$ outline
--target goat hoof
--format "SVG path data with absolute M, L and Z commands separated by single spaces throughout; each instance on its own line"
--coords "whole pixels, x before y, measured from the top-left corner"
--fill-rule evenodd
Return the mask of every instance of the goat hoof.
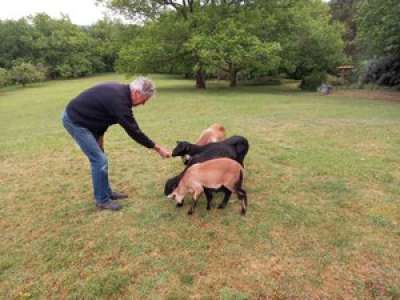
M 190 215 L 194 214 L 193 213 L 192 209 L 191 211 L 190 209 L 187 214 Z
M 178 203 L 177 202 L 176 207 L 182 207 L 183 205 L 183 203 Z
M 242 216 L 246 215 L 246 210 L 241 210 L 241 214 Z
M 225 205 L 220 205 L 219 204 L 218 209 L 224 209 L 225 207 Z

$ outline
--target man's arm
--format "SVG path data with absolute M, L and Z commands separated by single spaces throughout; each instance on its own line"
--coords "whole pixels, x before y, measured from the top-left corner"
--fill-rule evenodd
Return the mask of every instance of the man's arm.
M 126 113 L 120 116 L 118 120 L 119 123 L 124 129 L 130 137 L 138 143 L 142 145 L 147 148 L 153 148 L 155 147 L 155 143 L 142 132 L 132 114 L 132 112 L 128 113 Z
M 171 152 L 167 149 L 157 144 L 156 144 L 141 131 L 136 121 L 133 116 L 132 112 L 121 115 L 119 119 L 119 124 L 123 127 L 130 137 L 140 144 L 148 148 L 154 149 L 162 158 L 166 158 L 171 157 Z

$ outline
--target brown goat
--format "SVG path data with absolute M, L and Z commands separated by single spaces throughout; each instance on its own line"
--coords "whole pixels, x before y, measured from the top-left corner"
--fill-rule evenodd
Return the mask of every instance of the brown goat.
M 193 203 L 187 214 L 192 214 L 197 203 L 197 200 L 202 193 L 205 192 L 207 199 L 207 209 L 210 209 L 210 203 L 212 199 L 211 191 L 214 191 L 223 189 L 228 190 L 229 194 L 228 199 L 224 199 L 225 206 L 229 198 L 231 193 L 236 193 L 241 202 L 241 213 L 243 216 L 246 212 L 247 206 L 247 196 L 245 190 L 242 189 L 243 177 L 244 169 L 238 162 L 228 158 L 218 158 L 195 164 L 188 168 L 176 189 L 167 198 L 174 198 L 178 206 L 182 204 L 185 196 L 189 193 L 193 198 Z
M 224 140 L 226 135 L 225 129 L 222 125 L 218 123 L 214 123 L 208 128 L 202 131 L 202 132 L 199 137 L 195 143 L 195 144 L 200 145 L 205 145 L 214 142 L 218 142 Z

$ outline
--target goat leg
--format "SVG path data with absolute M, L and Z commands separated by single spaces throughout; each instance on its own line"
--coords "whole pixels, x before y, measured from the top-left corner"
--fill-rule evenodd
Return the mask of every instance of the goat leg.
M 243 189 L 239 188 L 236 192 L 240 201 L 241 201 L 241 215 L 245 215 L 246 214 L 247 206 L 247 193 Z
M 197 204 L 197 200 L 194 196 L 193 199 L 192 205 L 188 211 L 187 213 L 188 215 L 192 215 Z
M 211 202 L 213 198 L 212 193 L 210 190 L 206 189 L 204 190 L 207 201 L 207 210 L 210 210 L 211 208 Z
M 202 186 L 198 186 L 198 187 L 194 189 L 193 198 L 193 202 L 191 207 L 188 212 L 189 215 L 192 215 L 197 204 L 197 201 L 203 191 L 203 190 Z
M 224 193 L 225 193 L 223 201 L 221 203 L 218 207 L 220 209 L 221 209 L 225 208 L 231 196 L 232 192 L 226 188 L 224 186 Z
M 191 207 L 188 212 L 189 215 L 192 215 L 197 204 L 197 200 L 195 199 L 193 199 L 193 202 Z

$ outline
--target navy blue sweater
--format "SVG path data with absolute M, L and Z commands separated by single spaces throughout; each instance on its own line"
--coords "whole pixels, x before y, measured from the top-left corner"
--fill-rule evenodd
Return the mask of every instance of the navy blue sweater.
M 96 138 L 96 139 L 104 134 L 108 127 L 117 123 L 121 125 L 132 139 L 144 146 L 148 148 L 153 148 L 156 144 L 142 132 L 139 127 L 133 116 L 132 109 L 133 107 L 131 99 L 129 85 L 113 83 L 100 84 L 82 92 L 67 105 L 66 110 L 69 117 L 74 123 L 90 130 Z

